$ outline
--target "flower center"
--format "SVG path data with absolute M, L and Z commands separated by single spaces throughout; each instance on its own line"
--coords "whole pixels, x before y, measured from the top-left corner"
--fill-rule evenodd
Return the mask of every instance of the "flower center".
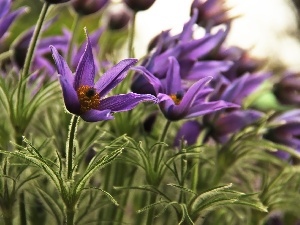
M 175 104 L 175 105 L 179 105 L 183 97 L 183 92 L 181 91 L 179 91 L 175 94 L 173 94 L 169 95 Z
M 80 112 L 83 113 L 88 111 L 92 109 L 96 109 L 99 107 L 100 103 L 100 96 L 96 91 L 94 87 L 91 87 L 87 85 L 81 85 L 77 90 L 77 94 L 80 104 Z

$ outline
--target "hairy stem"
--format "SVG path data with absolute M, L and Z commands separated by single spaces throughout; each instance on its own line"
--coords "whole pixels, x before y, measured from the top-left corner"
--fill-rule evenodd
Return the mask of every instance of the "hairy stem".
M 71 119 L 71 123 L 69 127 L 68 137 L 66 149 L 66 163 L 67 173 L 67 177 L 70 181 L 72 179 L 74 158 L 75 154 L 76 154 L 75 149 L 74 142 L 76 138 L 77 126 L 78 125 L 79 117 L 75 115 L 73 115 Z

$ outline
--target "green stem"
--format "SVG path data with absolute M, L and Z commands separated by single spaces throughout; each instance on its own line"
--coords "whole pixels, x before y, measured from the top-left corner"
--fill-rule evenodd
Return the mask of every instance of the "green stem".
M 158 147 L 154 163 L 154 169 L 158 169 L 160 161 L 162 160 L 163 153 L 162 150 L 163 145 L 161 144 L 159 144 Z M 159 140 L 159 142 L 164 142 L 165 138 L 167 134 L 167 132 L 170 126 L 171 122 L 170 120 L 167 120 L 166 125 L 165 123 L 164 129 Z
M 73 115 L 71 121 L 70 127 L 69 128 L 68 139 L 66 149 L 66 159 L 67 175 L 67 179 L 71 180 L 72 179 L 73 169 L 74 157 L 76 153 L 75 150 L 74 142 L 76 138 L 77 127 L 79 119 L 79 117 L 75 115 Z
M 150 207 L 152 208 L 149 208 L 147 216 L 146 225 L 151 225 L 153 224 L 153 220 L 155 215 L 155 211 L 154 207 Z M 148 193 L 150 194 L 149 203 L 149 204 L 153 204 L 156 200 L 156 195 L 153 193 Z
M 72 207 L 68 208 L 70 207 L 67 207 L 66 212 L 66 223 L 64 224 L 69 225 L 74 225 L 74 221 L 75 211 L 73 205 Z
M 135 57 L 134 56 L 133 44 L 134 40 L 135 28 L 136 14 L 138 13 L 134 12 L 133 14 L 132 21 L 131 29 L 129 34 L 128 47 L 128 54 L 129 58 Z
M 72 52 L 77 35 L 76 35 L 78 30 L 79 24 L 79 20 L 80 22 L 81 16 L 78 14 L 76 14 L 74 21 L 73 19 L 72 30 L 71 28 L 72 32 L 71 39 L 69 43 L 67 55 L 67 61 L 69 65 L 71 65 L 72 57 L 71 59 L 72 55 Z
M 37 22 L 34 32 L 29 45 L 28 51 L 26 55 L 24 66 L 22 73 L 22 79 L 24 79 L 28 77 L 28 75 L 32 61 L 32 60 L 36 46 L 37 46 L 38 39 L 40 35 L 42 26 L 46 16 L 47 12 L 49 8 L 50 4 L 45 1 Z
M 192 175 L 191 188 L 193 191 L 197 193 L 197 189 L 199 177 L 199 165 L 200 161 L 198 157 L 196 158 L 194 158 L 193 161 L 192 166 L 194 166 L 192 171 Z M 209 131 L 209 129 L 204 129 L 201 133 L 200 138 L 199 136 L 197 144 L 202 144 L 204 141 L 205 137 Z
M 24 103 L 25 94 L 26 90 L 26 82 L 24 82 L 29 75 L 29 73 L 35 49 L 37 45 L 38 39 L 40 35 L 42 26 L 49 8 L 50 4 L 45 1 L 37 22 L 33 35 L 30 41 L 30 42 L 26 56 L 23 69 L 21 75 L 18 86 L 18 93 L 17 97 L 18 99 L 17 104 L 21 104 L 22 107 Z M 22 109 L 18 109 L 22 112 L 23 114 Z M 22 92 L 22 97 L 21 95 Z

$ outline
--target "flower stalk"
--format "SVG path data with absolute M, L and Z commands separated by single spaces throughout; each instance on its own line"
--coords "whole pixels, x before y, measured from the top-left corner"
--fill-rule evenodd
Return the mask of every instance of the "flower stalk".
M 71 38 L 69 44 L 67 54 L 67 61 L 69 64 L 69 65 L 73 64 L 71 63 L 72 59 L 72 51 L 76 38 L 76 34 L 78 33 L 78 29 L 80 22 L 81 17 L 80 14 L 76 14 L 75 19 L 74 17 L 72 28 L 71 27 L 72 33 Z
M 72 179 L 73 169 L 74 160 L 75 152 L 75 148 L 74 144 L 76 137 L 78 121 L 79 121 L 79 117 L 75 115 L 73 115 L 71 119 L 71 123 L 69 128 L 67 145 L 66 148 L 66 161 L 67 175 L 67 179 L 70 180 Z
M 134 49 L 133 45 L 134 41 L 135 30 L 136 16 L 137 12 L 133 12 L 131 24 L 131 28 L 129 33 L 128 48 L 128 57 L 130 58 L 134 57 L 135 53 L 134 55 Z

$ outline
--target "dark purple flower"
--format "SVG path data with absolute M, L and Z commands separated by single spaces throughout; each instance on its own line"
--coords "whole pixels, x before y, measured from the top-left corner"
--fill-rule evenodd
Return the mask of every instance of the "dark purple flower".
M 272 124 L 272 128 L 270 128 L 265 136 L 268 139 L 276 143 L 286 145 L 290 147 L 299 152 L 300 152 L 300 110 L 296 109 L 295 110 L 291 110 L 284 113 L 274 118 L 270 123 L 271 126 Z M 280 157 L 284 159 L 288 159 L 289 158 L 289 154 L 285 152 L 279 151 L 276 154 Z
M 15 11 L 11 12 L 9 12 L 11 7 L 11 0 L 1 0 L 0 3 L 0 41 L 16 18 L 25 12 L 26 12 L 27 8 L 26 7 L 22 7 L 19 9 Z
M 191 6 L 191 14 L 193 14 L 195 8 L 196 9 L 198 10 L 197 22 L 198 25 L 205 27 L 208 26 L 212 26 L 230 22 L 234 17 L 230 17 L 228 14 L 229 8 L 225 5 L 225 1 L 223 0 L 194 0 Z
M 186 143 L 189 147 L 190 146 L 196 143 L 197 140 L 200 133 L 203 129 L 202 125 L 199 122 L 195 121 L 187 121 L 182 125 L 178 131 L 174 140 L 173 146 L 177 146 L 176 147 L 180 146 L 181 141 L 186 141 Z
M 99 11 L 103 8 L 108 4 L 110 0 L 71 0 L 71 4 L 76 12 L 79 14 L 84 15 L 89 15 L 95 13 Z
M 108 29 L 113 30 L 118 30 L 125 29 L 128 25 L 132 17 L 132 12 L 125 7 L 122 7 L 117 10 L 113 11 L 110 11 L 107 17 L 107 25 Z
M 123 60 L 113 67 L 104 73 L 96 83 L 94 83 L 95 73 L 95 68 L 91 45 L 89 38 L 87 36 L 87 43 L 86 48 L 79 62 L 74 77 L 63 57 L 60 55 L 55 47 L 50 46 L 54 60 L 56 64 L 59 75 L 59 79 L 61 84 L 66 108 L 71 113 L 81 116 L 84 121 L 91 122 L 113 119 L 113 113 L 118 112 L 127 111 L 132 109 L 141 102 L 148 101 L 157 102 L 157 98 L 151 95 L 143 95 L 132 93 L 117 95 L 103 98 L 126 77 L 126 73 L 130 67 L 134 65 L 137 61 L 136 59 L 127 59 Z
M 123 0 L 126 5 L 132 10 L 136 12 L 141 11 L 147 10 L 148 9 L 152 6 L 155 1 L 156 0 Z
M 237 105 L 223 101 L 206 102 L 206 98 L 213 90 L 206 87 L 207 83 L 213 78 L 207 77 L 201 79 L 193 84 L 192 86 L 188 87 L 183 83 L 180 74 L 180 67 L 177 61 L 174 57 L 170 57 L 169 60 L 167 74 L 165 79 L 158 79 L 145 68 L 141 66 L 135 67 L 134 70 L 143 73 L 153 87 L 159 100 L 159 105 L 162 112 L 167 119 L 173 121 L 200 116 L 220 110 L 220 109 L 237 107 Z
M 283 76 L 278 83 L 275 84 L 274 89 L 274 93 L 280 103 L 289 105 L 300 106 L 300 73 L 286 71 Z

